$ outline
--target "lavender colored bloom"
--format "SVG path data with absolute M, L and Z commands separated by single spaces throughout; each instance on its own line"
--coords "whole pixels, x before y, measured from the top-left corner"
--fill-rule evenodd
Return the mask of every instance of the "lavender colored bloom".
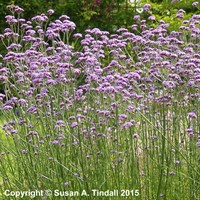
M 81 33 L 77 33 L 73 35 L 73 37 L 78 38 L 82 38 L 82 34 Z
M 171 3 L 173 4 L 179 2 L 181 0 L 172 0 Z
M 54 14 L 54 10 L 52 9 L 50 9 L 46 12 L 50 15 Z
M 17 134 L 18 132 L 19 131 L 14 129 L 10 131 L 12 135 L 13 134 Z
M 12 110 L 14 108 L 12 106 L 6 105 L 4 107 L 3 105 L 3 110 Z
M 185 11 L 183 9 L 179 9 L 176 15 L 176 17 L 182 19 L 184 17 Z
M 19 99 L 18 102 L 19 103 L 23 105 L 27 105 L 28 101 L 25 99 Z
M 70 19 L 70 17 L 66 15 L 63 15 L 58 18 L 61 20 L 66 20 Z
M 41 94 L 46 94 L 48 92 L 47 88 L 43 87 L 41 89 Z
M 168 88 L 171 89 L 175 88 L 176 87 L 176 83 L 172 81 L 163 81 L 163 85 Z
M 59 141 L 58 140 L 54 140 L 49 143 L 55 145 L 59 144 Z
M 31 131 L 29 132 L 28 132 L 26 136 L 31 136 L 38 135 L 38 132 L 36 131 Z
M 197 116 L 195 112 L 193 111 L 191 112 L 189 112 L 188 115 L 189 118 L 197 118 Z
M 190 136 L 194 136 L 194 133 L 192 128 L 187 128 L 186 131 Z
M 128 29 L 124 28 L 120 28 L 116 31 L 120 33 L 127 32 L 128 32 Z
M 192 5 L 193 7 L 197 7 L 199 3 L 200 2 L 193 2 Z
M 170 172 L 169 173 L 170 176 L 174 176 L 175 174 L 176 173 L 172 171 Z
M 156 137 L 158 136 L 153 135 L 152 137 L 151 135 L 151 139 L 153 139 L 153 140 L 158 138 Z
M 184 13 L 186 12 L 182 9 L 180 9 L 179 8 L 178 13 Z
M 18 125 L 23 125 L 26 121 L 22 119 L 20 119 L 18 123 L 20 124 Z
M 150 16 L 149 15 L 148 20 L 155 21 L 156 20 L 155 16 Z
M 182 13 L 177 13 L 176 16 L 177 18 L 182 19 L 184 16 L 184 14 Z
M 1 93 L 0 94 L 0 101 L 4 101 L 3 100 L 5 97 L 5 95 Z
M 175 160 L 175 164 L 177 164 L 177 165 L 181 163 L 180 160 Z
M 49 18 L 46 16 L 38 15 L 36 16 L 31 19 L 33 21 L 44 22 Z
M 197 143 L 197 146 L 200 150 L 200 138 Z
M 27 109 L 28 114 L 29 113 L 33 113 L 36 114 L 37 112 L 37 108 L 33 105 Z
M 65 122 L 62 120 L 58 120 L 55 125 L 55 127 L 56 129 L 60 127 L 65 127 Z
M 21 151 L 22 154 L 27 154 L 28 152 L 28 150 L 24 150 L 26 149 L 22 150 Z
M 123 125 L 124 128 L 129 128 L 133 126 L 133 123 L 131 122 L 125 122 Z
M 140 19 L 140 15 L 135 15 L 133 19 L 135 20 L 139 20 Z
M 71 125 L 72 128 L 74 128 L 78 126 L 78 123 L 77 122 L 73 122 Z
M 125 114 L 119 114 L 119 119 L 122 120 L 127 119 L 127 115 Z
M 145 4 L 143 7 L 144 12 L 145 11 L 148 11 L 151 7 L 151 5 L 149 4 Z
M 127 112 L 131 112 L 134 111 L 134 107 L 130 105 L 128 105 L 126 110 Z
M 133 134 L 133 138 L 137 139 L 139 136 L 138 134 Z
M 18 6 L 15 6 L 14 9 L 16 13 L 21 13 L 25 11 L 20 7 Z

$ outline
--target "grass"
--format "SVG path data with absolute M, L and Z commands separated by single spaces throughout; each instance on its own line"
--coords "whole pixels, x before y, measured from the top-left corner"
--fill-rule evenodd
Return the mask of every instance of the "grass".
M 135 120 L 135 126 L 129 130 L 108 130 L 106 126 L 98 122 L 99 118 L 93 120 L 97 127 L 94 134 L 86 135 L 77 127 L 72 130 L 69 126 L 65 127 L 62 133 L 64 135 L 62 140 L 65 146 L 59 145 L 52 145 L 46 133 L 57 135 L 51 131 L 51 123 L 48 128 L 43 124 L 47 124 L 40 118 L 32 118 L 32 123 L 35 122 L 34 129 L 38 131 L 40 135 L 30 137 L 39 145 L 42 138 L 45 142 L 38 148 L 24 136 L 26 131 L 23 127 L 17 135 L 3 137 L 1 144 L 1 149 L 8 149 L 10 155 L 5 154 L 1 160 L 1 168 L 7 176 L 11 178 L 9 182 L 4 182 L 3 188 L 9 188 L 16 191 L 16 184 L 19 190 L 34 190 L 39 189 L 44 190 L 49 188 L 53 191 L 59 188 L 62 191 L 79 191 L 86 190 L 90 195 L 90 197 L 81 197 L 81 199 L 100 199 L 103 197 L 94 197 L 92 190 L 97 189 L 101 191 L 112 190 L 116 189 L 120 191 L 125 190 L 132 191 L 139 190 L 139 197 L 128 193 L 128 199 L 158 199 L 164 194 L 162 198 L 169 199 L 188 199 L 192 196 L 198 200 L 199 170 L 197 164 L 198 152 L 192 138 L 188 138 L 185 134 L 181 135 L 179 134 L 183 129 L 185 122 L 183 117 L 180 118 L 178 114 L 173 117 L 171 115 L 174 106 L 164 106 L 156 107 L 160 110 L 159 115 L 148 113 L 137 112 L 131 115 L 131 119 Z M 137 138 L 132 138 L 136 132 L 140 136 Z M 26 149 L 29 153 L 21 153 L 22 149 Z M 179 112 L 183 115 L 184 111 L 179 108 Z M 66 189 L 65 186 L 66 182 L 70 183 Z M 89 121 L 82 122 L 86 126 Z M 117 112 L 122 112 L 121 107 Z M 185 138 L 185 143 L 180 142 Z M 120 197 L 113 197 L 116 199 L 120 199 Z M 107 198 L 114 199 L 112 197 Z

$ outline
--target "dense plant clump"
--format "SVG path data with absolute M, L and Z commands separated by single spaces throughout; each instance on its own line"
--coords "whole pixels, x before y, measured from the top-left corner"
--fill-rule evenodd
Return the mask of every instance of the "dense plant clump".
M 87 190 L 89 196 L 81 196 L 80 199 L 87 199 L 102 198 L 92 196 L 92 189 L 98 189 L 103 191 L 116 189 L 139 190 L 139 196 L 132 193 L 128 195 L 127 199 L 199 199 L 200 173 L 199 166 L 200 156 L 199 152 L 200 142 L 200 15 L 194 15 L 188 20 L 184 20 L 185 10 L 179 10 L 177 16 L 181 24 L 179 31 L 168 31 L 168 24 L 161 20 L 157 27 L 151 27 L 138 15 L 134 16 L 132 30 L 121 28 L 114 34 L 95 28 L 85 30 L 84 34 L 73 32 L 77 26 L 64 14 L 54 21 L 49 20 L 55 10 L 48 10 L 47 14 L 38 15 L 27 21 L 19 16 L 24 10 L 17 6 L 7 6 L 12 14 L 5 17 L 8 26 L 0 36 L 1 40 L 7 51 L 6 55 L 1 55 L 0 72 L 0 80 L 4 89 L 0 96 L 0 103 L 2 123 L 2 129 L 0 138 L 0 181 L 2 193 L 7 189 L 12 190 L 43 190 L 54 189 L 77 191 Z M 145 4 L 144 9 L 149 10 L 152 6 Z M 121 199 L 122 197 L 108 197 L 108 199 Z M 154 16 L 150 16 L 147 20 L 154 21 Z

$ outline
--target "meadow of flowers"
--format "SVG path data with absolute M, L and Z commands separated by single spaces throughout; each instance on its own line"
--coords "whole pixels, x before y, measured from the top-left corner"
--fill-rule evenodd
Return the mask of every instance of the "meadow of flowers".
M 17 6 L 8 6 L 11 14 L 6 16 L 8 26 L 0 36 L 1 46 L 6 48 L 6 54 L 0 56 L 0 82 L 4 89 L 0 95 L 0 118 L 1 122 L 0 139 L 0 198 L 5 199 L 20 199 L 14 196 L 5 197 L 5 191 L 27 191 L 44 190 L 43 199 L 68 199 L 67 194 L 61 193 L 59 197 L 49 196 L 44 191 L 50 190 L 87 192 L 87 195 L 73 197 L 76 199 L 122 199 L 155 200 L 161 199 L 170 200 L 200 200 L 200 51 L 200 15 L 194 15 L 188 20 L 184 19 L 185 10 L 178 10 L 177 17 L 182 23 L 179 31 L 168 31 L 168 24 L 160 20 L 158 27 L 153 27 L 155 19 L 153 15 L 148 18 L 148 23 L 137 15 L 133 17 L 132 30 L 121 28 L 114 34 L 94 28 L 85 30 L 85 34 L 75 33 L 76 26 L 67 15 L 60 16 L 57 20 L 51 21 L 52 10 L 48 10 L 47 14 L 37 15 L 28 21 L 20 17 L 23 9 Z M 119 190 L 119 196 L 100 196 L 93 194 L 95 189 L 100 191 Z M 151 9 L 146 4 L 145 9 Z M 31 199 L 27 196 L 22 199 Z M 42 199 L 41 196 L 34 199 Z

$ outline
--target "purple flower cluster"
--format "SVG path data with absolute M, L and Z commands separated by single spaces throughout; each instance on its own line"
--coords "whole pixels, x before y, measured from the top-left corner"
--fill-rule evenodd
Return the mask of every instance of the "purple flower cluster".
M 151 5 L 149 4 L 145 4 L 143 7 L 144 12 L 145 11 L 148 11 L 151 7 Z
M 187 114 L 183 117 L 188 124 L 184 126 L 180 122 L 180 130 L 187 132 L 191 136 L 196 136 L 195 126 L 199 120 L 198 109 L 193 102 L 200 102 L 199 92 L 200 88 L 200 47 L 199 43 L 200 31 L 199 27 L 200 15 L 194 15 L 188 20 L 183 20 L 179 31 L 168 31 L 168 24 L 161 20 L 157 27 L 149 27 L 145 20 L 141 20 L 139 15 L 133 16 L 137 24 L 133 24 L 132 31 L 124 28 L 118 29 L 114 35 L 96 28 L 85 30 L 85 34 L 73 33 L 76 26 L 66 14 L 51 22 L 49 17 L 55 12 L 49 9 L 48 15 L 43 14 L 35 16 L 29 21 L 10 15 L 6 16 L 6 21 L 9 27 L 4 30 L 0 37 L 7 50 L 0 64 L 0 80 L 5 89 L 5 94 L 0 94 L 0 108 L 6 116 L 17 110 L 19 120 L 15 123 L 5 123 L 3 129 L 7 135 L 14 135 L 19 133 L 23 125 L 26 132 L 25 136 L 30 138 L 30 144 L 36 136 L 38 148 L 45 144 L 64 147 L 67 133 L 72 133 L 73 145 L 79 144 L 81 139 L 104 137 L 104 133 L 109 140 L 115 140 L 115 134 L 131 133 L 131 137 L 138 140 L 143 137 L 139 134 L 134 134 L 134 128 L 138 129 L 143 126 L 140 114 L 152 117 L 155 121 L 156 126 L 162 123 L 157 120 L 160 116 L 160 106 L 166 108 L 166 114 L 168 122 L 173 124 L 174 114 L 173 106 L 177 109 L 186 110 Z M 47 129 L 40 137 L 40 130 L 36 131 L 35 127 L 38 123 Z M 20 13 L 24 10 L 16 6 L 8 8 L 14 12 Z M 180 9 L 177 14 L 177 18 L 183 18 L 185 11 Z M 70 43 L 73 39 L 81 41 L 78 49 L 74 42 Z M 145 3 L 144 10 L 148 11 L 151 6 Z M 30 126 L 28 122 L 34 120 L 36 125 Z M 141 29 L 141 34 L 134 33 L 136 29 Z M 154 21 L 156 17 L 150 16 L 148 20 Z M 18 33 L 16 27 L 20 27 Z M 152 139 L 158 138 L 152 135 Z M 154 116 L 150 111 L 155 112 Z M 195 110 L 190 112 L 191 108 Z M 185 127 L 192 127 L 187 129 Z

